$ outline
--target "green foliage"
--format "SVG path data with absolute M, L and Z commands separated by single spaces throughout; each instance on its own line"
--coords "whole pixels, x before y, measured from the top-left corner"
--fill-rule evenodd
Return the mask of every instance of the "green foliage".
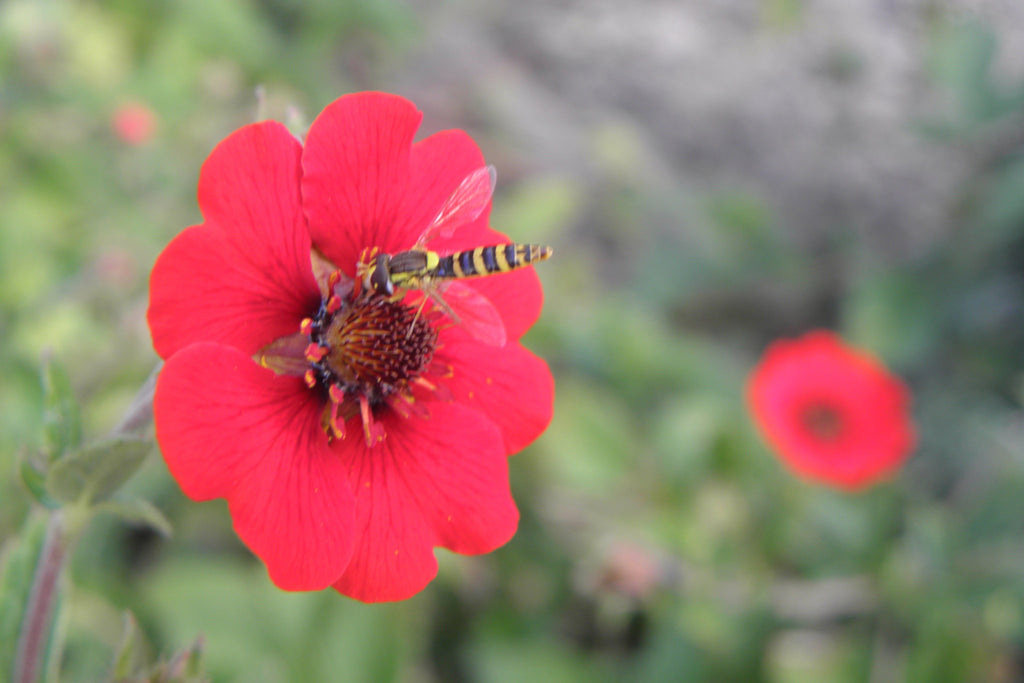
M 935 78 L 949 89 L 958 108 L 953 125 L 957 130 L 968 133 L 980 132 L 982 128 L 1008 116 L 1017 115 L 1024 104 L 1024 83 L 1005 88 L 999 83 L 993 68 L 998 48 L 996 35 L 990 26 L 978 20 L 968 19 L 936 22 L 930 66 Z
M 409 605 L 367 606 L 345 601 L 333 594 L 294 594 L 265 590 L 266 576 L 251 564 L 225 559 L 194 557 L 166 562 L 146 584 L 138 614 L 157 620 L 169 642 L 187 642 L 195 637 L 197 625 L 202 623 L 206 665 L 214 680 L 259 680 L 268 681 L 329 680 L 343 672 L 347 681 L 393 680 L 414 637 L 412 629 L 417 623 L 413 603 L 423 604 L 426 598 L 418 597 Z
M 19 459 L 19 469 L 22 483 L 35 500 L 47 507 L 54 508 L 59 506 L 59 499 L 55 500 L 47 489 L 47 476 L 53 466 L 62 462 L 68 453 L 78 448 L 81 440 L 81 429 L 79 409 L 66 373 L 50 359 L 45 359 L 42 371 L 43 402 L 42 427 L 43 436 L 41 448 L 37 452 L 29 454 L 23 452 Z
M 133 475 L 152 449 L 152 443 L 147 439 L 117 438 L 96 443 L 79 450 L 54 465 L 47 474 L 46 485 L 48 493 L 55 499 L 66 504 L 78 503 L 87 504 L 104 500 L 117 490 Z
M 138 498 L 124 499 L 105 500 L 94 507 L 97 512 L 109 512 L 124 521 L 136 527 L 146 527 L 165 537 L 171 537 L 173 530 L 170 522 L 160 510 L 146 499 Z
M 198 639 L 191 645 L 176 653 L 166 660 L 151 664 L 147 655 L 147 645 L 145 637 L 134 618 L 129 614 L 125 614 L 123 634 L 114 658 L 114 662 L 111 672 L 111 678 L 120 682 L 129 683 L 137 681 L 141 683 L 199 683 L 211 680 L 205 675 L 202 661 L 203 653 L 202 639 Z
M 43 452 L 46 463 L 52 463 L 62 458 L 70 451 L 78 447 L 81 441 L 81 427 L 79 409 L 66 373 L 51 360 L 45 360 L 42 373 L 44 405 L 42 424 L 44 437 Z

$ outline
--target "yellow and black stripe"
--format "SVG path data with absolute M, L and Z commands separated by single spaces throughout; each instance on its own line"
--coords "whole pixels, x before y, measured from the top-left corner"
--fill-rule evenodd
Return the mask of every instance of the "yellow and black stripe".
M 527 266 L 534 262 L 548 259 L 554 253 L 550 247 L 533 244 L 492 245 L 459 252 L 442 257 L 431 274 L 434 278 L 463 278 L 481 276 L 506 272 Z

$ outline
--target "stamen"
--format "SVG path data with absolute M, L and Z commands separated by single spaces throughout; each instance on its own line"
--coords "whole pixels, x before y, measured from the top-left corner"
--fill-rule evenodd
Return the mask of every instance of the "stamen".
M 327 354 L 329 350 L 325 347 L 315 343 L 310 343 L 305 350 L 305 357 L 312 363 L 319 363 Z
M 403 393 L 398 395 L 389 403 L 395 411 L 405 418 L 415 415 L 424 419 L 429 417 L 429 411 L 423 403 L 418 401 L 410 394 Z
M 439 400 L 446 402 L 450 402 L 454 400 L 454 395 L 448 387 L 443 385 L 436 385 L 434 392 L 435 397 Z
M 423 387 L 434 394 L 437 399 L 444 401 L 449 401 L 454 400 L 454 396 L 448 387 L 432 382 L 421 376 L 411 380 L 411 383 Z
M 397 394 L 388 401 L 388 405 L 401 417 L 407 419 L 412 415 L 411 407 L 413 403 L 413 399 L 411 397 L 404 394 Z
M 454 367 L 450 364 L 434 362 L 428 367 L 428 372 L 433 375 L 443 379 L 451 379 L 454 375 Z M 440 345 L 436 348 L 441 348 Z
M 421 376 L 414 379 L 411 382 L 425 388 L 430 391 L 435 391 L 438 386 Z
M 331 404 L 329 424 L 330 430 L 334 437 L 340 439 L 344 439 L 346 435 L 345 426 L 345 416 L 339 416 L 339 410 L 345 400 L 344 393 L 337 384 L 332 384 L 328 391 Z
M 385 431 L 382 425 L 374 422 L 372 412 L 367 398 L 364 394 L 359 397 L 360 410 L 364 428 L 364 435 L 368 446 L 372 446 L 382 441 L 385 437 Z
M 437 388 L 437 385 L 427 379 L 423 377 L 417 377 L 413 382 L 413 384 L 418 384 L 425 389 L 432 391 Z
M 338 414 L 339 404 L 332 403 L 329 424 L 331 434 L 338 439 L 344 439 L 346 435 L 345 426 L 345 419 Z

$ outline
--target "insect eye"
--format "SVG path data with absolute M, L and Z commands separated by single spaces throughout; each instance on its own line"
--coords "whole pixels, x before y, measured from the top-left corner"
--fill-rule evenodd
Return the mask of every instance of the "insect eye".
M 370 275 L 370 284 L 374 291 L 381 295 L 390 296 L 394 291 L 393 285 L 388 268 L 388 257 L 384 254 L 380 254 L 376 259 L 374 266 Z

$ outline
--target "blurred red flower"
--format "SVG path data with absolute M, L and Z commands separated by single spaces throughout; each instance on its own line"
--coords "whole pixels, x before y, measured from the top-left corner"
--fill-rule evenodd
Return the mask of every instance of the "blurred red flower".
M 842 489 L 857 490 L 892 476 L 908 458 L 915 444 L 915 433 L 909 412 L 910 395 L 906 386 L 870 354 L 847 345 L 835 334 L 825 331 L 814 331 L 794 340 L 779 340 L 770 345 L 749 379 L 747 397 L 754 420 L 764 437 L 780 458 L 797 473 L 813 480 Z
M 114 132 L 121 141 L 132 146 L 140 146 L 149 142 L 155 133 L 157 125 L 157 118 L 155 113 L 148 105 L 138 102 L 129 102 L 118 106 L 111 117 L 111 126 Z
M 485 346 L 435 312 L 374 296 L 360 296 L 356 270 L 365 249 L 376 247 L 389 254 L 409 249 L 465 177 L 485 164 L 480 150 L 463 131 L 444 131 L 412 143 L 422 115 L 408 100 L 381 93 L 358 93 L 335 100 L 314 121 L 303 144 L 276 121 L 245 126 L 217 145 L 200 172 L 198 199 L 204 222 L 181 232 L 159 256 L 152 273 L 148 318 L 155 348 L 166 363 L 159 378 L 154 405 L 157 437 L 170 471 L 188 496 L 199 501 L 226 497 L 237 534 L 266 565 L 273 583 L 285 590 L 317 590 L 329 586 L 362 601 L 400 600 L 419 592 L 437 573 L 434 546 L 465 554 L 487 553 L 510 540 L 519 515 L 509 491 L 507 456 L 524 448 L 545 429 L 552 416 L 553 381 L 547 366 L 516 341 L 539 316 L 543 295 L 533 268 L 464 281 L 495 305 L 509 338 L 506 346 Z M 508 240 L 488 227 L 486 209 L 470 224 L 431 243 L 431 249 L 449 252 Z M 311 327 L 330 322 L 331 330 L 320 330 L 321 346 L 311 345 Z

